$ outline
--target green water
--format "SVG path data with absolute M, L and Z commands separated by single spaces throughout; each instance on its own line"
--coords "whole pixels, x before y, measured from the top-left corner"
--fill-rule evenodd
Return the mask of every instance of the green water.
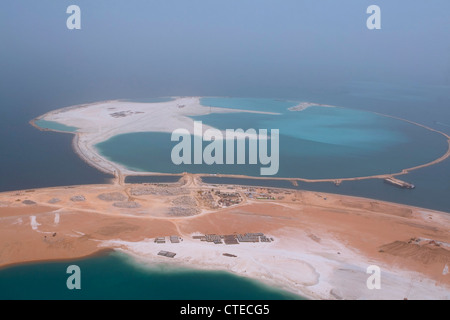
M 75 132 L 79 129 L 78 128 L 70 126 L 67 126 L 63 124 L 57 122 L 44 120 L 40 119 L 41 120 L 36 120 L 35 123 L 38 126 L 44 129 L 48 129 L 57 131 L 70 132 Z
M 293 103 L 266 99 L 248 99 L 208 98 L 207 103 L 216 106 L 256 110 L 277 111 L 281 115 L 245 113 L 211 114 L 193 117 L 194 119 L 221 130 L 230 129 L 280 129 L 280 163 L 277 177 L 293 177 L 315 179 L 356 177 L 395 172 L 432 161 L 445 153 L 447 146 L 446 140 L 443 136 L 412 124 L 364 111 L 342 108 L 311 107 L 301 112 L 293 112 L 285 109 Z M 259 176 L 261 165 L 205 165 L 174 165 L 171 160 L 171 151 L 177 142 L 172 142 L 170 133 L 141 132 L 119 135 L 96 145 L 100 153 L 112 161 L 119 163 L 132 170 L 165 173 L 180 173 L 185 172 L 215 174 L 236 174 Z
M 254 300 L 277 299 L 302 299 L 301 297 L 287 292 L 264 285 L 252 280 L 223 272 L 203 271 L 175 268 L 168 265 L 148 266 L 144 264 L 137 264 L 132 258 L 120 253 L 113 253 L 103 256 L 65 262 L 57 262 L 29 264 L 0 269 L 0 300 L 11 299 L 126 299 L 173 300 L 178 299 L 211 300 L 234 299 L 239 300 L 250 299 Z M 78 265 L 81 270 L 81 290 L 67 290 L 66 281 L 69 276 L 66 272 L 68 265 Z

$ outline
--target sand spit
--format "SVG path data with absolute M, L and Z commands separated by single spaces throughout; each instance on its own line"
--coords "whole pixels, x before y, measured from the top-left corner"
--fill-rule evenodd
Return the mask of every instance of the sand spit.
M 212 113 L 235 113 L 239 112 L 271 114 L 276 115 L 278 113 L 201 106 L 199 97 L 176 97 L 173 101 L 156 103 L 141 103 L 112 100 L 63 108 L 45 114 L 31 121 L 32 125 L 39 129 L 39 127 L 33 122 L 40 119 L 57 122 L 68 126 L 80 128 L 75 132 L 71 132 L 75 135 L 72 144 L 75 151 L 82 159 L 92 166 L 103 172 L 114 175 L 116 183 L 123 184 L 127 175 L 147 175 L 162 174 L 157 172 L 142 172 L 129 169 L 102 156 L 95 147 L 95 145 L 117 135 L 136 132 L 161 132 L 170 133 L 179 128 L 187 129 L 193 134 L 194 120 L 189 116 L 197 116 Z M 450 136 L 444 133 L 426 126 L 404 119 L 392 116 L 376 113 L 381 116 L 392 118 L 422 127 L 427 130 L 440 134 L 448 140 L 448 150 L 440 157 L 427 163 L 410 168 L 405 168 L 398 172 L 366 176 L 335 179 L 307 179 L 299 177 L 285 178 L 270 178 L 276 180 L 286 180 L 308 182 L 331 182 L 338 185 L 344 181 L 350 181 L 372 179 L 384 179 L 404 175 L 412 171 L 439 163 L 450 157 Z M 293 111 L 302 111 L 312 106 L 331 107 L 336 106 L 307 102 L 303 102 L 288 110 Z M 219 175 L 229 177 L 238 177 L 256 179 L 267 179 L 267 177 L 257 177 L 234 175 Z M 204 125 L 204 130 L 212 128 Z
M 275 113 L 201 106 L 199 97 L 177 97 L 173 101 L 156 103 L 142 103 L 114 100 L 64 108 L 47 113 L 31 121 L 34 126 L 34 121 L 39 119 L 57 122 L 68 126 L 80 128 L 74 134 L 73 147 L 80 157 L 99 170 L 108 173 L 116 175 L 137 173 L 119 164 L 114 163 L 99 154 L 95 148 L 96 144 L 107 140 L 114 136 L 127 133 L 142 132 L 161 132 L 170 133 L 179 128 L 188 129 L 193 135 L 194 121 L 190 116 L 206 115 L 210 113 L 235 113 L 240 112 L 270 114 L 277 115 Z M 204 130 L 212 128 L 204 125 Z
M 199 184 L 197 180 L 185 178 L 185 185 L 94 185 L 38 189 L 26 196 L 37 204 L 32 206 L 17 202 L 17 192 L 0 193 L 0 266 L 39 260 L 61 260 L 87 256 L 105 249 L 121 250 L 135 257 L 141 263 L 168 263 L 193 268 L 213 270 L 224 270 L 272 284 L 313 299 L 450 299 L 450 276 L 448 270 L 450 263 L 450 215 L 446 213 L 368 199 L 321 193 L 281 189 Z M 227 235 L 261 232 L 274 240 L 270 242 L 242 243 L 233 245 L 217 244 L 194 239 L 194 235 L 208 234 Z M 369 265 L 377 265 L 382 269 L 381 290 L 369 290 L 366 285 L 367 276 L 366 270 Z M 132 209 L 114 206 L 116 202 L 103 200 L 104 195 L 130 194 L 133 189 L 132 201 L 140 206 Z M 189 215 L 173 215 L 173 208 L 192 210 Z M 176 253 L 174 258 L 159 256 L 161 250 Z M 271 194 L 271 199 L 259 199 L 250 195 Z M 74 202 L 70 198 L 82 194 L 86 201 Z M 172 243 L 169 239 L 173 235 L 181 237 L 180 243 Z M 165 237 L 165 243 L 155 243 L 156 237 Z M 61 199 L 56 203 L 47 203 L 54 198 Z M 217 206 L 220 201 L 228 204 L 224 207 Z

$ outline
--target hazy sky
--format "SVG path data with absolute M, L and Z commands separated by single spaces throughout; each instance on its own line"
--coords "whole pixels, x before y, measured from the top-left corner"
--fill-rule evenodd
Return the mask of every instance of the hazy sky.
M 100 174 L 83 163 L 70 149 L 70 136 L 39 132 L 28 124 L 29 120 L 51 110 L 71 105 L 109 99 L 156 97 L 174 95 L 202 95 L 291 98 L 369 110 L 405 117 L 450 133 L 450 57 L 450 0 L 444 0 L 219 0 L 0 0 L 0 151 L 0 169 L 5 169 L 0 180 L 0 190 L 20 189 L 35 186 L 93 182 L 98 183 Z M 381 6 L 382 30 L 371 30 L 366 27 L 367 7 L 373 4 Z M 67 30 L 67 7 L 73 3 L 81 8 L 81 30 Z M 446 177 L 439 173 L 429 179 Z
M 291 96 L 298 87 L 341 84 L 353 81 L 407 82 L 450 86 L 450 0 L 421 1 L 415 0 L 226 0 L 119 0 L 71 0 L 1 0 L 0 5 L 0 90 L 15 91 L 20 84 L 32 91 L 47 90 L 61 91 L 76 90 L 83 94 L 98 92 L 99 97 L 115 94 L 110 97 L 196 94 L 203 95 L 226 95 L 261 92 L 268 94 L 280 92 Z M 370 30 L 366 29 L 367 7 L 372 4 L 380 5 L 382 15 L 382 30 Z M 72 4 L 80 5 L 82 30 L 67 30 L 66 25 L 66 8 Z

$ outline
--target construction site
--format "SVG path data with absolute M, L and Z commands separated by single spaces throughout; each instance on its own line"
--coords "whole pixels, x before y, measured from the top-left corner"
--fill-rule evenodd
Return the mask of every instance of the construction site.
M 231 234 L 225 235 L 209 234 L 203 235 L 193 236 L 193 239 L 216 244 L 223 244 L 230 245 L 244 243 L 255 243 L 262 242 L 269 243 L 274 241 L 274 238 L 266 236 L 264 233 L 247 233 L 243 234 Z

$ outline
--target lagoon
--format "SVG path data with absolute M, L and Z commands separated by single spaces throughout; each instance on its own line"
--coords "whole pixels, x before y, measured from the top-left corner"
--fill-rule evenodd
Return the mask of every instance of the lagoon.
M 55 131 L 68 132 L 75 132 L 79 129 L 77 128 L 72 126 L 68 126 L 54 121 L 51 121 L 39 119 L 34 122 L 37 126 L 43 129 L 47 129 Z
M 214 98 L 214 100 L 202 99 L 202 104 L 239 109 L 277 112 L 277 115 L 269 114 L 239 113 L 213 114 L 191 117 L 219 130 L 234 129 L 280 129 L 280 168 L 275 177 L 317 179 L 336 179 L 392 173 L 432 161 L 445 153 L 447 149 L 447 141 L 443 136 L 410 123 L 365 111 L 343 108 L 311 107 L 299 112 L 288 111 L 287 107 L 293 104 L 292 102 L 269 99 L 248 99 Z M 139 172 L 178 173 L 234 174 L 253 176 L 260 176 L 259 165 L 206 165 L 186 164 L 176 165 L 171 162 L 171 150 L 178 142 L 172 142 L 170 133 L 139 132 L 119 135 L 96 145 L 100 153 L 111 161 L 121 164 L 127 168 Z

